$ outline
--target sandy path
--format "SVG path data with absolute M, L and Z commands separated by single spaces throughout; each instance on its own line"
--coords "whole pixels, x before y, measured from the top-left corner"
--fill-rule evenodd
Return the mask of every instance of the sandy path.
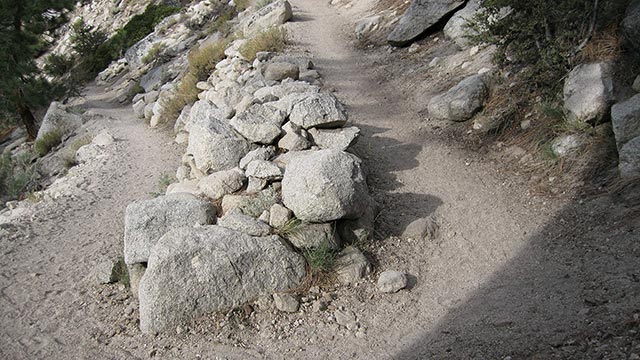
M 2 345 L 0 351 L 10 358 L 35 358 L 54 357 L 80 358 L 101 354 L 99 337 L 116 325 L 109 316 L 106 306 L 98 303 L 100 295 L 82 280 L 99 261 L 120 256 L 122 247 L 124 209 L 131 201 L 149 197 L 148 193 L 154 190 L 160 175 L 173 173 L 179 159 L 179 153 L 169 137 L 157 131 L 150 130 L 148 126 L 134 116 L 129 106 L 115 107 L 90 93 L 88 106 L 91 111 L 106 116 L 97 120 L 96 128 L 107 127 L 117 141 L 109 151 L 109 157 L 101 163 L 82 168 L 84 179 L 74 197 L 62 197 L 34 214 L 30 222 L 22 223 L 17 236 L 9 241 L 2 240 L 3 255 L 0 259 L 2 274 L 0 278 L 1 339 Z M 110 303 L 123 301 L 111 298 Z

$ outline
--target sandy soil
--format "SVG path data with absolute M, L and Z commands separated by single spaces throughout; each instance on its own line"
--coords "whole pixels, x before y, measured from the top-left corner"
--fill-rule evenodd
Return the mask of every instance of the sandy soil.
M 123 210 L 130 201 L 148 196 L 160 174 L 173 172 L 180 154 L 168 138 L 134 119 L 130 108 L 114 108 L 102 102 L 89 102 L 89 106 L 115 119 L 104 123 L 120 141 L 104 163 L 87 171 L 87 180 L 76 196 L 56 201 L 17 226 L 14 235 L 1 240 L 0 357 L 7 358 L 310 358 L 407 359 L 430 358 L 600 358 L 625 359 L 640 352 L 640 244 L 638 240 L 638 199 L 628 196 L 629 191 L 585 199 L 530 197 L 525 180 L 506 171 L 504 167 L 433 134 L 436 128 L 420 116 L 422 106 L 406 95 L 408 89 L 389 79 L 384 68 L 354 48 L 350 40 L 353 19 L 320 0 L 293 0 L 295 19 L 289 26 L 297 48 L 308 50 L 326 83 L 348 107 L 353 124 L 362 128 L 363 136 L 355 150 L 366 162 L 370 187 L 381 208 L 375 239 L 364 247 L 379 271 L 393 269 L 408 272 L 414 281 L 411 288 L 392 295 L 380 295 L 375 291 L 374 277 L 352 288 L 325 286 L 321 292 L 333 299 L 327 311 L 313 312 L 306 302 L 297 314 L 283 314 L 256 306 L 251 310 L 207 317 L 177 329 L 176 333 L 150 337 L 139 334 L 134 300 L 119 285 L 97 286 L 82 279 L 104 256 L 115 257 L 121 252 Z M 412 220 L 433 215 L 441 225 L 441 236 L 433 241 L 415 242 L 397 237 Z M 358 324 L 356 331 L 336 324 L 336 312 L 352 313 Z

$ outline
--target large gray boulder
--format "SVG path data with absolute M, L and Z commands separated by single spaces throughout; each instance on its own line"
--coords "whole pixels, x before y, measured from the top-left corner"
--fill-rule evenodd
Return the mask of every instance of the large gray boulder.
M 465 3 L 465 1 L 459 0 L 413 0 L 411 4 L 396 26 L 388 36 L 387 39 L 390 44 L 394 46 L 406 46 L 446 16 L 451 13 Z
M 244 33 L 245 37 L 249 37 L 254 35 L 271 27 L 283 24 L 292 18 L 293 12 L 290 3 L 287 1 L 278 0 L 280 1 L 275 1 L 259 9 L 247 17 L 242 19 L 240 23 L 240 26 Z
M 370 202 L 367 186 L 361 168 L 361 160 L 351 154 L 342 151 L 330 150 L 320 150 L 296 157 L 292 159 L 286 169 L 282 183 L 282 195 L 285 206 L 293 211 L 298 219 L 309 222 L 322 223 L 344 218 L 356 219 L 360 217 Z
M 276 108 L 269 105 L 263 105 L 257 104 L 250 106 L 247 110 L 231 119 L 230 124 L 238 132 L 251 142 L 267 145 L 272 143 L 276 138 L 280 136 L 282 131 L 281 126 L 285 119 L 286 114 Z
M 632 178 L 640 176 L 640 135 L 625 144 L 619 151 L 619 170 L 621 177 L 626 178 Z
M 66 107 L 58 102 L 52 102 L 49 107 L 44 117 L 37 134 L 36 140 L 42 139 L 46 134 L 53 133 L 57 133 L 62 136 L 71 133 L 81 126 L 83 122 L 81 116 L 68 112 Z
M 428 110 L 431 117 L 440 120 L 445 120 L 461 122 L 466 121 L 473 117 L 477 112 L 481 110 L 488 95 L 489 91 L 482 75 L 474 75 L 463 80 L 445 93 L 435 96 L 429 101 Z
M 293 104 L 290 116 L 290 121 L 295 124 L 305 129 L 316 127 L 325 128 L 340 127 L 344 125 L 348 119 L 347 114 L 343 106 L 333 94 L 325 93 L 313 93 L 309 94 L 305 94 Z
M 468 47 L 469 43 L 468 36 L 474 35 L 475 31 L 468 27 L 469 23 L 480 10 L 480 0 L 470 0 L 464 8 L 456 12 L 447 23 L 444 28 L 444 35 L 462 48 Z
M 640 0 L 633 0 L 629 5 L 626 12 L 625 17 L 622 22 L 622 28 L 623 32 L 631 45 L 638 51 L 640 51 Z
M 211 224 L 215 219 L 216 211 L 212 204 L 198 199 L 194 195 L 183 193 L 178 193 L 153 199 L 134 202 L 127 206 L 125 216 L 124 253 L 125 264 L 143 263 L 148 261 L 150 250 L 167 231 L 180 227 Z
M 612 108 L 611 113 L 612 123 L 618 149 L 621 149 L 626 143 L 635 138 L 640 136 L 640 95 L 639 93 L 626 101 L 615 104 Z
M 219 117 L 219 110 L 213 105 L 206 101 L 198 101 L 193 106 L 190 115 L 189 124 L 189 144 L 186 152 L 193 155 L 196 164 L 199 169 L 206 172 L 207 170 L 218 171 L 231 169 L 237 166 L 239 162 L 251 149 L 250 144 L 243 138 L 237 134 L 224 118 Z
M 299 285 L 305 276 L 305 262 L 302 257 L 289 249 L 278 236 L 262 237 L 254 237 L 218 226 L 208 226 L 196 228 L 184 228 L 173 230 L 162 237 L 151 253 L 147 269 L 139 285 L 140 321 L 141 330 L 146 333 L 153 333 L 171 329 L 180 324 L 206 314 L 238 306 L 263 295 L 286 291 Z
M 579 65 L 570 72 L 564 84 L 564 107 L 569 121 L 576 123 L 599 123 L 608 113 L 609 108 L 614 99 L 613 92 L 613 73 L 611 63 L 596 63 Z

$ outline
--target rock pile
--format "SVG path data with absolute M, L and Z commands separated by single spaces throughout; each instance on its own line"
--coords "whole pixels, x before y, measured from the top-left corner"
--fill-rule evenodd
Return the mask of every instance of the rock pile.
M 256 61 L 248 62 L 237 50 L 245 40 L 241 39 L 231 43 L 225 52 L 227 57 L 218 63 L 208 80 L 199 84 L 199 100 L 183 110 L 175 125 L 176 141 L 187 141 L 187 148 L 182 165 L 175 171 L 178 182 L 168 187 L 166 196 L 130 204 L 126 213 L 125 260 L 130 269 L 146 268 L 139 285 L 131 284 L 133 289 L 138 288 L 141 329 L 150 333 L 166 330 L 199 315 L 239 305 L 263 295 L 283 292 L 298 286 L 305 276 L 305 261 L 299 250 L 324 246 L 337 250 L 341 248 L 342 241 L 365 237 L 372 232 L 376 205 L 369 195 L 360 159 L 347 151 L 357 140 L 361 130 L 347 125 L 348 117 L 345 108 L 332 93 L 322 89 L 312 61 L 304 56 L 258 52 Z M 281 23 L 291 18 L 291 6 L 285 1 L 277 1 L 253 13 L 243 14 L 237 25 L 250 32 Z M 133 106 L 139 117 L 153 117 L 164 111 L 158 104 L 168 86 L 160 85 L 160 91 L 153 90 L 138 96 Z M 346 271 L 345 282 L 354 282 L 368 274 L 370 268 L 365 257 L 354 247 L 349 256 L 359 255 L 357 269 Z M 295 311 L 293 302 L 278 294 L 283 311 Z M 213 206 L 215 200 L 222 209 Z

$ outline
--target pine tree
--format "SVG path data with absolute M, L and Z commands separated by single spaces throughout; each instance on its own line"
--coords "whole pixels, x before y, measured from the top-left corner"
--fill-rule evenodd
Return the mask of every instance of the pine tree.
M 63 10 L 72 8 L 73 0 L 0 0 L 0 109 L 8 112 L 17 114 L 21 119 L 31 139 L 36 137 L 38 128 L 32 110 L 36 106 L 44 105 L 48 83 L 41 75 L 35 63 L 35 58 L 44 51 L 42 35 L 47 31 L 59 26 Z

